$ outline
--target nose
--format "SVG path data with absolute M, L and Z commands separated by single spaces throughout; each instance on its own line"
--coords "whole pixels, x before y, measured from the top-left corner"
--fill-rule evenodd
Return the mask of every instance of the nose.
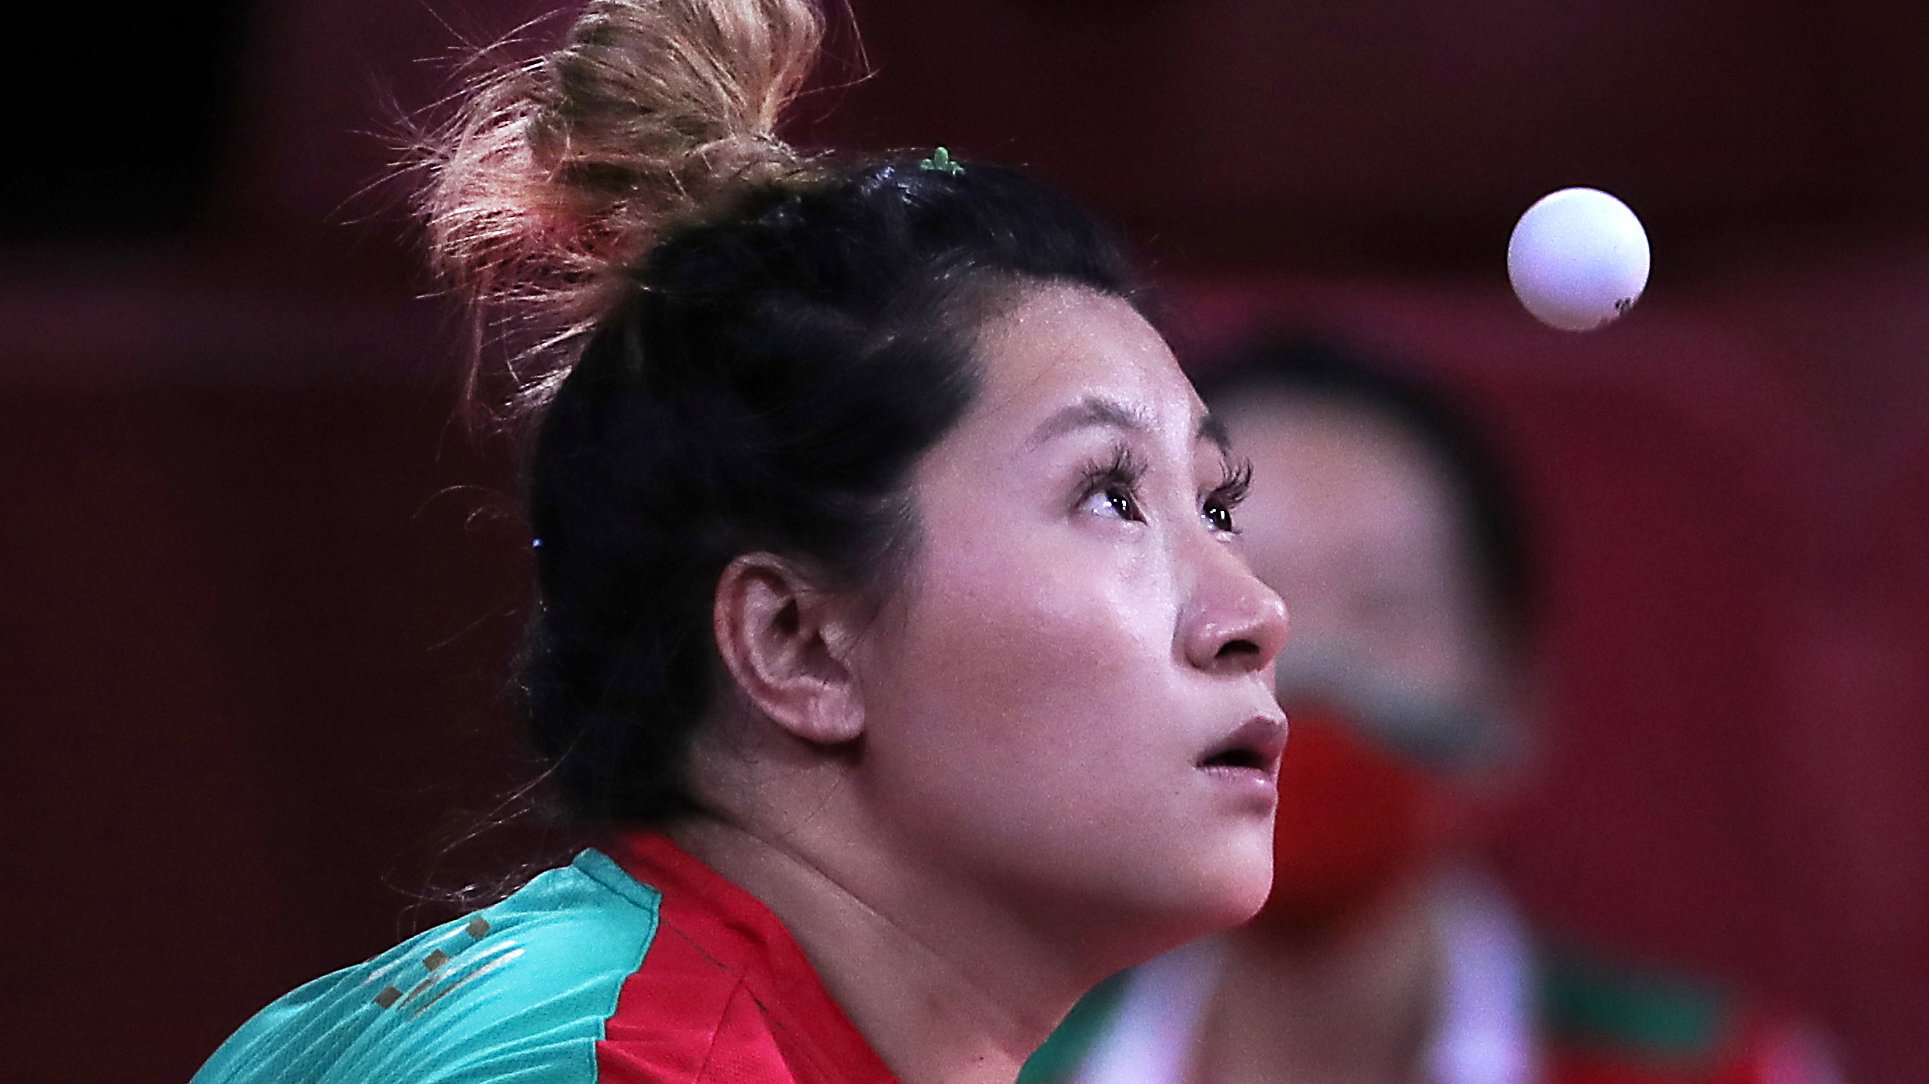
M 1190 597 L 1181 633 L 1186 657 L 1195 668 L 1212 672 L 1235 673 L 1257 672 L 1270 666 L 1286 642 L 1289 626 L 1287 609 L 1280 596 L 1255 575 L 1240 556 L 1222 543 L 1208 542 L 1203 567 Z

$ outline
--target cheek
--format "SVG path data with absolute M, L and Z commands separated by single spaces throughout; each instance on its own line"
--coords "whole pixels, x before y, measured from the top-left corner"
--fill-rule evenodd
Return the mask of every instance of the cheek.
M 1438 608 L 1434 626 L 1437 631 L 1432 660 L 1434 680 L 1445 695 L 1463 704 L 1477 703 L 1484 697 L 1495 666 L 1491 628 L 1485 624 L 1481 603 L 1462 580 L 1457 582 L 1457 590 L 1448 592 Z
M 1082 536 L 1076 529 L 1041 529 L 994 532 L 981 525 L 975 532 L 954 534 L 950 544 L 928 550 L 918 570 L 909 605 L 882 648 L 889 693 L 875 706 L 898 718 L 898 744 L 991 770 L 1042 771 L 1049 765 L 1043 758 L 1069 749 L 1113 751 L 1114 743 L 1090 743 L 1094 732 L 1112 732 L 1161 714 L 1159 689 L 1174 649 L 1173 593 L 1155 564 Z

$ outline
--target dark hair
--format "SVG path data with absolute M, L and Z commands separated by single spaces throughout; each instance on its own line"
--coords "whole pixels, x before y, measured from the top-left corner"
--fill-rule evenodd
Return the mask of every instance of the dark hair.
M 594 821 L 657 822 L 695 808 L 685 776 L 691 738 L 721 681 L 710 615 L 720 572 L 739 554 L 767 550 L 796 560 L 827 586 L 881 596 L 916 545 L 916 514 L 905 488 L 911 465 L 962 417 L 977 391 L 976 327 L 1028 284 L 1062 281 L 1131 300 L 1121 255 L 1083 210 L 1015 172 L 933 153 L 857 161 L 797 150 L 776 135 L 777 121 L 815 63 L 824 28 L 812 0 L 589 0 L 556 52 L 488 72 L 470 86 L 450 121 L 420 140 L 429 181 L 420 199 L 435 266 L 474 307 L 479 342 L 492 330 L 528 348 L 512 351 L 508 417 L 537 421 L 529 472 L 539 594 L 523 667 L 528 727 L 566 809 Z
M 1201 366 L 1197 387 L 1206 402 L 1219 411 L 1241 397 L 1272 393 L 1315 399 L 1357 409 L 1388 420 L 1417 440 L 1444 472 L 1461 512 L 1470 559 L 1489 614 L 1508 643 L 1517 648 L 1528 645 L 1535 631 L 1538 588 L 1529 533 L 1517 485 L 1506 464 L 1462 400 L 1426 378 L 1330 340 L 1280 334 L 1249 343 Z
M 799 558 L 840 589 L 884 587 L 915 543 L 915 510 L 903 487 L 910 468 L 968 409 L 980 381 L 972 350 L 975 328 L 1015 287 L 1055 280 L 1129 298 L 1125 269 L 1116 249 L 1080 209 L 1015 172 L 969 162 L 959 174 L 923 169 L 907 157 L 806 186 L 772 185 L 750 193 L 729 213 L 666 236 L 636 270 L 634 298 L 599 327 L 542 416 L 530 469 L 540 594 L 524 672 L 530 730 L 566 804 L 579 815 L 629 821 L 659 820 L 693 808 L 684 775 L 687 747 L 720 678 L 709 617 L 718 576 L 732 558 L 759 549 Z

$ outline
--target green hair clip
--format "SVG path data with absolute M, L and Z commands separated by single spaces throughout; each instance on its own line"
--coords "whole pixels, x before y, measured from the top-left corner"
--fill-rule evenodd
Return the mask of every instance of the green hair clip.
M 958 175 L 964 172 L 963 166 L 952 160 L 946 148 L 942 146 L 938 146 L 931 157 L 923 159 L 918 163 L 920 169 Z

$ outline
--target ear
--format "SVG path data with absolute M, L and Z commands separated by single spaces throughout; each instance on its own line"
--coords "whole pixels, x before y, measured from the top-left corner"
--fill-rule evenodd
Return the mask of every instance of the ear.
M 801 740 L 820 745 L 842 744 L 860 737 L 865 726 L 862 706 L 845 656 L 854 638 L 850 600 L 840 594 L 819 589 L 794 563 L 764 552 L 738 556 L 723 570 L 713 601 L 713 630 L 722 660 L 744 697 L 780 728 Z

